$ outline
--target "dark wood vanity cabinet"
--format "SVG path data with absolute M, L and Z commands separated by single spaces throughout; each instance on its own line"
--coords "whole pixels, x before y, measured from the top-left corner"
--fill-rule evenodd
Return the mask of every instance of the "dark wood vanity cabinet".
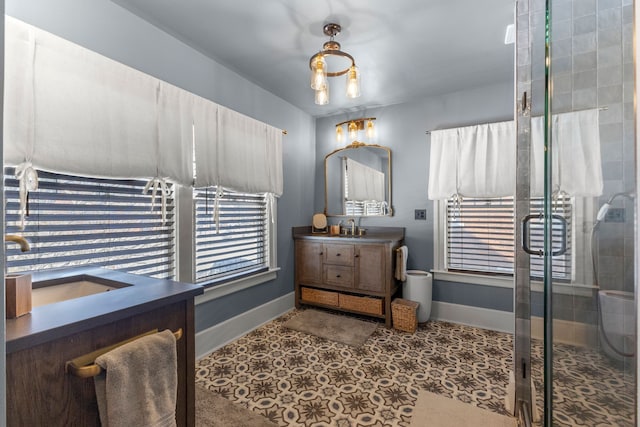
M 93 378 L 79 378 L 65 372 L 66 361 L 106 346 L 111 345 L 154 329 L 183 330 L 182 338 L 176 342 L 178 369 L 178 381 L 176 419 L 178 426 L 193 426 L 195 422 L 194 390 L 195 370 L 193 309 L 193 298 L 156 309 L 23 350 L 7 354 L 7 426 L 99 426 L 100 422 Z
M 176 420 L 177 426 L 195 426 L 195 344 L 194 297 L 203 293 L 202 287 L 194 285 L 124 273 L 95 267 L 72 267 L 72 268 L 33 273 L 34 283 L 55 282 L 59 280 L 109 280 L 123 284 L 124 288 L 36 307 L 29 313 L 6 322 L 6 359 L 7 405 L 6 426 L 99 426 L 100 422 L 93 378 L 75 376 L 65 368 L 66 362 L 85 355 L 100 351 L 146 333 L 168 329 L 175 333 L 182 330 L 181 336 L 176 342 L 177 370 Z
M 354 238 L 312 234 L 302 228 L 294 228 L 295 252 L 295 284 L 296 308 L 304 304 L 335 309 L 383 318 L 387 326 L 391 326 L 391 301 L 399 286 L 394 278 L 396 250 L 402 243 L 405 229 L 391 228 L 377 228 L 366 236 Z

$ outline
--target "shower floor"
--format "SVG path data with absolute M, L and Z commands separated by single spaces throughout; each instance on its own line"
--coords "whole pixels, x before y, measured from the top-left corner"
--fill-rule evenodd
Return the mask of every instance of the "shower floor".
M 417 393 L 422 389 L 504 414 L 504 399 L 512 363 L 512 335 L 462 325 L 432 321 L 420 326 L 414 335 L 380 326 L 361 348 L 356 348 L 284 328 L 281 324 L 299 311 L 295 310 L 261 327 L 200 360 L 196 366 L 196 382 L 232 401 L 249 408 L 281 426 L 406 426 L 410 424 Z M 555 426 L 634 425 L 634 379 L 620 370 L 597 352 L 559 344 L 555 349 Z M 537 342 L 533 348 L 534 383 L 542 394 L 542 346 Z

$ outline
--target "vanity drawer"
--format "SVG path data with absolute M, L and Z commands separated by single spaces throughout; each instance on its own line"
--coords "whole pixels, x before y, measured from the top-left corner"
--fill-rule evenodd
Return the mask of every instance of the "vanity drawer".
M 335 286 L 348 287 L 353 287 L 353 269 L 347 266 L 331 265 L 325 265 L 325 273 L 324 280 L 326 284 Z
M 325 244 L 325 263 L 330 264 L 342 265 L 349 266 L 353 266 L 354 254 L 354 246 L 347 244 Z

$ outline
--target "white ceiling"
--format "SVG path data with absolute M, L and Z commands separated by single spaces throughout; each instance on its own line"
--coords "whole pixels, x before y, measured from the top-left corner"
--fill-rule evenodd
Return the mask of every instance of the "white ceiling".
M 513 22 L 514 0 L 150 0 L 112 0 L 260 86 L 316 117 L 409 101 L 417 98 L 457 91 L 513 79 L 513 45 L 504 45 L 505 27 Z M 336 38 L 343 50 L 354 56 L 361 73 L 361 97 L 349 100 L 344 94 L 344 77 L 330 78 L 330 104 L 323 106 L 314 105 L 314 92 L 309 86 L 309 57 L 320 50 L 327 38 L 321 29 L 326 22 L 335 22 L 342 25 L 342 31 Z

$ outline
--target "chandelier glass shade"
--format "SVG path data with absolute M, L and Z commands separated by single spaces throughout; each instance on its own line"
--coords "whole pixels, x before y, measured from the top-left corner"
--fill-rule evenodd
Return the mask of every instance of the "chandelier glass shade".
M 310 86 L 315 92 L 315 104 L 322 105 L 329 103 L 329 77 L 334 77 L 341 76 L 346 74 L 346 96 L 350 98 L 355 98 L 360 96 L 360 73 L 353 57 L 349 54 L 341 50 L 340 44 L 334 40 L 335 36 L 341 32 L 341 25 L 333 23 L 328 23 L 323 28 L 324 34 L 330 37 L 330 40 L 324 43 L 322 50 L 314 55 L 310 58 L 309 65 L 311 72 Z M 329 71 L 326 59 L 331 56 L 346 58 L 350 63 L 349 67 L 336 71 Z

